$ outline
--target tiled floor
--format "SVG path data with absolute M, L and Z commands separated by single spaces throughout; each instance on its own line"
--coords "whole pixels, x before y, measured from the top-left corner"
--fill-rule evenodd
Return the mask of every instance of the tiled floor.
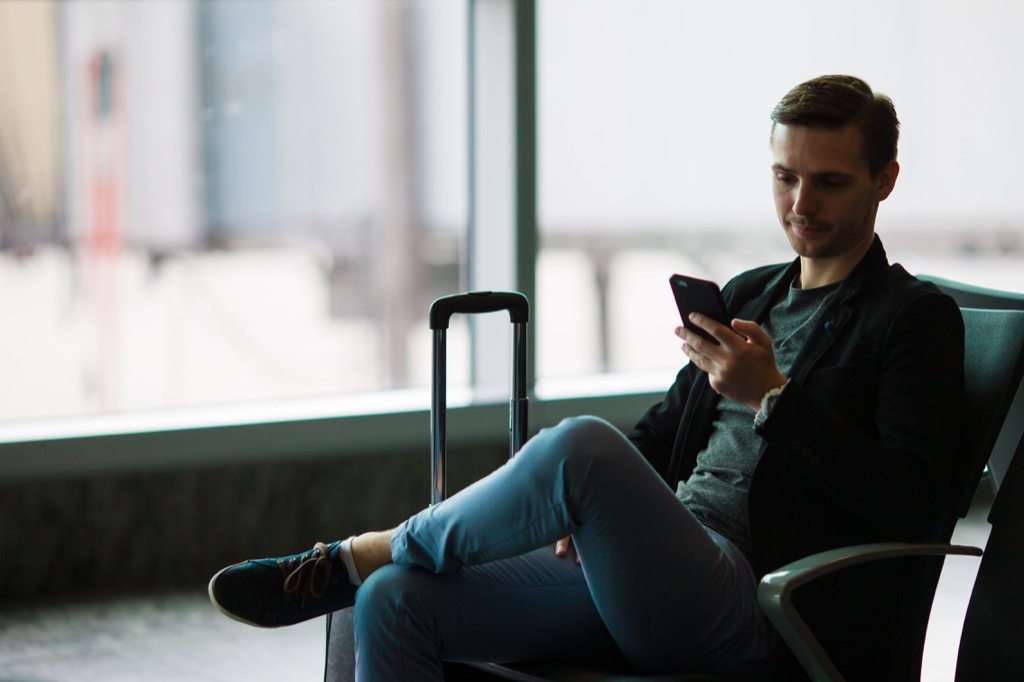
M 57 607 L 42 607 L 0 613 L 0 682 L 171 682 L 254 682 L 318 680 L 323 677 L 324 619 L 270 632 L 244 626 L 221 616 L 210 605 L 204 593 L 122 599 Z M 924 678 L 930 682 L 952 681 L 961 623 L 979 560 L 975 558 L 949 558 L 939 586 L 925 653 Z M 980 499 L 954 535 L 954 542 L 984 546 L 987 535 L 987 500 Z

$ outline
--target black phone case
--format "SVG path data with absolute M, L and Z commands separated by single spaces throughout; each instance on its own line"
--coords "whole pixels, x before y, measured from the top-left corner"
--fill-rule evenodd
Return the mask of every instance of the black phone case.
M 703 337 L 716 342 L 708 333 L 693 324 L 689 319 L 689 313 L 696 312 L 706 315 L 728 326 L 729 322 L 721 292 L 717 284 L 711 281 L 674 273 L 670 278 L 670 284 L 683 325 Z

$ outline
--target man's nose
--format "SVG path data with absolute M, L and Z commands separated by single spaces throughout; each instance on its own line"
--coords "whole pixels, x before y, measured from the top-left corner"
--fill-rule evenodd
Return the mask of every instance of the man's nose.
M 793 205 L 793 210 L 796 214 L 803 215 L 811 215 L 815 213 L 817 208 L 817 198 L 812 186 L 808 183 L 800 182 L 794 190 Z

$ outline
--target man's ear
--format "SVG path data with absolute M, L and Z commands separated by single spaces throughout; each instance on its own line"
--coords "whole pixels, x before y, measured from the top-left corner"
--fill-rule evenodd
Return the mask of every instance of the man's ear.
M 878 201 L 883 201 L 890 195 L 894 188 L 899 172 L 899 163 L 895 160 L 891 160 L 882 168 L 875 179 L 876 191 L 876 197 Z

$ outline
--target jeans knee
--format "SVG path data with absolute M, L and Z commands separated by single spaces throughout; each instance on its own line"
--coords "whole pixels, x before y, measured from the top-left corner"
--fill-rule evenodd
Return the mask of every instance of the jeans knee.
M 596 465 L 600 479 L 603 471 L 617 470 L 624 459 L 630 459 L 629 453 L 639 457 L 634 448 L 619 430 L 605 420 L 590 416 L 580 416 L 564 419 L 556 426 L 542 430 L 527 445 L 520 456 L 522 461 L 517 464 L 530 472 L 528 476 L 536 482 L 548 480 L 555 486 L 596 483 L 592 478 Z M 606 466 L 614 462 L 615 466 Z
M 367 679 L 441 679 L 442 665 L 438 632 L 429 582 L 433 574 L 419 568 L 389 564 L 374 572 L 356 592 L 354 619 L 354 637 L 357 670 Z
M 556 428 L 563 430 L 573 438 L 581 438 L 588 441 L 595 438 L 600 439 L 605 438 L 611 435 L 622 436 L 621 432 L 607 421 L 599 417 L 588 415 L 581 415 L 563 419 Z
M 554 440 L 555 450 L 566 460 L 579 457 L 589 461 L 606 453 L 615 454 L 621 450 L 619 444 L 626 442 L 622 433 L 607 421 L 593 416 L 577 416 L 564 419 L 551 431 L 551 436 Z
M 407 613 L 411 594 L 415 593 L 417 580 L 415 574 L 419 570 L 393 564 L 388 564 L 374 572 L 356 591 L 355 610 L 357 621 L 368 621 L 389 620 L 398 614 Z
M 397 628 L 415 627 L 415 623 L 429 623 L 431 619 L 421 583 L 428 573 L 418 568 L 389 564 L 375 571 L 356 592 L 355 607 L 355 625 L 357 637 L 379 637 L 386 632 L 392 636 Z

